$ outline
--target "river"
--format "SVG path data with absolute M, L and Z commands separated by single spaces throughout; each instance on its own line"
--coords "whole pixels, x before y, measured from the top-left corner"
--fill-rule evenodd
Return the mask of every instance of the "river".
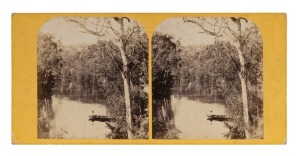
M 109 130 L 104 122 L 92 122 L 88 120 L 90 115 L 94 114 L 97 115 L 107 115 L 106 105 L 99 103 L 87 102 L 83 102 L 83 100 L 76 100 L 67 96 L 57 95 L 53 95 L 51 98 L 51 104 L 50 106 L 53 111 L 53 118 L 49 120 L 50 125 L 49 134 L 49 138 L 53 138 L 76 139 L 102 139 L 106 138 L 106 134 L 110 133 L 110 128 Z
M 180 96 L 180 97 L 172 95 L 171 98 L 171 103 L 174 114 L 174 120 L 176 128 L 180 130 L 179 137 L 181 139 L 225 139 L 227 138 L 223 135 L 229 132 L 229 129 L 225 126 L 223 122 L 217 121 L 211 121 L 207 120 L 207 115 L 214 114 L 221 115 L 225 115 L 225 108 L 223 104 L 218 103 L 214 102 L 210 103 L 195 99 L 191 99 L 186 96 Z

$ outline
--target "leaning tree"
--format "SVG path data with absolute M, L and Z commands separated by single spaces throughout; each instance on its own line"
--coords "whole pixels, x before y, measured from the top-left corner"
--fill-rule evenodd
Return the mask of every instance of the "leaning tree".
M 249 44 L 249 39 L 251 35 L 255 34 L 260 36 L 258 29 L 255 24 L 242 17 L 214 17 L 210 18 L 202 17 L 191 17 L 187 18 L 183 18 L 183 21 L 188 24 L 198 27 L 200 29 L 199 33 L 203 33 L 212 36 L 214 36 L 216 40 L 228 42 L 234 46 L 236 50 L 238 58 L 238 65 L 229 53 L 225 50 L 236 68 L 239 77 L 241 88 L 241 93 L 243 109 L 243 118 L 245 125 L 245 132 L 246 138 L 249 138 L 249 109 L 248 102 L 247 83 L 247 79 L 246 66 L 247 62 L 245 60 L 246 51 Z
M 142 29 L 138 23 L 126 17 L 108 17 L 104 18 L 96 17 L 91 18 L 75 17 L 67 17 L 66 21 L 73 23 L 80 27 L 83 33 L 86 33 L 94 35 L 101 39 L 112 41 L 117 46 L 121 56 L 122 64 L 119 69 L 123 80 L 125 105 L 126 117 L 127 130 L 128 138 L 129 139 L 133 137 L 132 130 L 133 126 L 132 125 L 132 118 L 130 92 L 130 77 L 129 66 L 130 62 L 129 62 L 131 55 L 129 51 L 127 46 L 129 39 L 137 36 L 142 34 Z M 114 58 L 117 56 L 111 56 Z

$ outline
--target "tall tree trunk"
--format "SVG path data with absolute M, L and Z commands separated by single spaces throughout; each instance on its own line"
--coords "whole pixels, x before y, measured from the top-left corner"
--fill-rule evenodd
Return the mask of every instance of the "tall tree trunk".
M 63 72 L 61 80 L 61 84 L 60 89 L 62 95 L 64 92 L 64 85 L 65 77 Z
M 245 134 L 246 138 L 249 138 L 249 110 L 248 103 L 247 86 L 245 70 L 245 60 L 242 52 L 241 41 L 242 35 L 241 26 L 241 22 L 242 18 L 239 18 L 236 22 L 238 26 L 238 31 L 237 42 L 234 43 L 235 46 L 237 50 L 240 64 L 239 78 L 240 78 L 242 94 L 243 111 L 243 115 L 245 126 Z
M 248 105 L 248 101 L 247 90 L 246 81 L 244 77 L 243 77 L 241 73 L 239 75 L 241 83 L 242 95 L 243 111 L 243 116 L 245 124 L 245 132 L 246 138 L 249 138 L 249 114 L 248 109 L 249 111 Z
M 119 25 L 120 27 L 119 31 L 115 30 L 115 27 L 111 25 L 111 21 L 107 22 L 110 26 L 110 30 L 116 35 L 114 39 L 116 39 L 116 44 L 120 50 L 123 65 L 123 69 L 120 71 L 122 76 L 124 87 L 125 108 L 126 114 L 126 121 L 128 126 L 127 131 L 128 135 L 128 139 L 132 138 L 132 132 L 131 134 L 132 126 L 131 106 L 130 93 L 130 87 L 129 74 L 127 64 L 128 66 L 128 61 L 125 51 L 126 53 L 126 48 L 124 45 L 123 39 L 124 35 L 124 19 L 126 19 L 129 23 L 130 21 L 131 20 L 126 17 L 113 17 L 112 20 L 115 20 Z M 102 32 L 104 25 L 102 25 L 102 27 L 101 31 L 98 31 L 97 28 L 98 25 L 96 23 L 96 31 L 90 29 L 85 25 L 85 21 L 78 21 L 71 18 L 67 18 L 68 21 L 76 23 L 82 28 L 83 28 L 85 32 L 95 35 L 99 37 L 104 37 L 102 36 L 108 35 L 108 32 Z
M 247 86 L 245 74 L 245 62 L 243 54 L 241 50 L 240 44 L 238 41 L 238 43 L 234 45 L 236 46 L 238 53 L 240 65 L 239 77 L 241 84 L 242 95 L 243 111 L 243 115 L 245 126 L 245 132 L 246 138 L 249 138 L 249 112 L 248 103 Z
M 241 46 L 242 32 L 241 28 L 242 28 L 241 24 L 241 20 L 247 20 L 243 18 L 239 18 L 231 17 L 232 22 L 236 23 L 238 28 L 237 32 L 233 32 L 228 25 L 228 29 L 233 36 L 234 36 L 235 40 L 232 44 L 235 46 L 238 52 L 238 55 L 240 64 L 240 68 L 238 69 L 239 77 L 241 83 L 242 95 L 243 111 L 243 115 L 245 126 L 245 132 L 246 138 L 249 138 L 249 126 L 248 101 L 247 88 L 245 70 L 245 62 Z M 200 27 L 206 33 L 213 36 L 218 37 L 222 36 L 222 34 L 220 34 L 220 32 L 211 31 L 206 29 L 203 25 L 200 24 L 195 21 L 184 18 L 184 21 L 193 23 Z
M 132 138 L 132 134 L 131 130 L 132 128 L 132 124 L 131 107 L 130 96 L 129 89 L 130 91 L 129 82 L 128 80 L 126 75 L 125 77 L 125 73 L 122 73 L 122 77 L 124 85 L 124 91 L 125 105 L 126 117 L 126 121 L 128 126 L 127 133 L 128 135 L 128 139 L 131 139 Z
M 183 80 L 180 76 L 180 78 L 179 82 L 180 80 L 179 85 L 179 89 L 181 95 L 182 93 L 182 88 Z
M 212 98 L 214 95 L 214 80 L 213 76 L 211 76 L 210 81 L 210 92 Z
M 125 107 L 126 117 L 127 127 L 128 125 L 127 131 L 128 139 L 131 139 L 133 135 L 131 129 L 132 131 L 132 121 L 131 108 L 130 91 L 129 75 L 128 66 L 128 60 L 125 52 L 125 48 L 121 38 L 120 37 L 120 41 L 117 44 L 120 50 L 123 66 L 123 70 L 121 74 L 122 76 L 124 87 L 124 91 Z M 123 19 L 121 16 L 118 21 L 120 25 L 121 29 L 121 37 L 124 35 L 124 26 Z
M 128 60 L 127 58 L 124 50 L 122 41 L 116 44 L 118 45 L 120 50 L 123 66 L 123 71 L 121 71 L 121 75 L 123 80 L 124 90 L 125 108 L 126 116 L 126 120 L 128 128 L 127 129 L 128 139 L 131 139 L 132 137 L 132 131 L 131 133 L 132 127 L 132 123 L 131 106 L 130 93 L 130 89 L 129 74 L 127 64 L 128 66 Z

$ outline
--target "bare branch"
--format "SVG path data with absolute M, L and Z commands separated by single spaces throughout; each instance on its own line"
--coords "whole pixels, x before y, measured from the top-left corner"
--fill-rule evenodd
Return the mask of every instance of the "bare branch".
M 130 38 L 133 34 L 134 32 L 135 34 L 135 30 L 141 28 L 138 26 L 139 25 L 135 26 L 129 36 Z
M 230 50 L 225 46 L 226 51 L 225 49 L 225 51 L 229 57 L 230 59 L 233 63 L 238 72 L 240 72 L 240 70 L 235 62 L 233 58 L 230 54 L 228 50 Z
M 105 18 L 104 18 L 101 28 L 100 32 L 102 32 L 104 27 L 104 25 L 107 19 Z
M 161 53 L 158 51 L 157 55 L 153 60 L 153 64 L 152 62 L 153 66 L 152 68 L 154 68 L 156 65 L 156 61 Z
M 222 27 L 223 19 L 221 25 L 219 25 L 221 26 L 217 25 L 218 21 L 215 21 L 215 24 L 210 23 L 208 20 L 205 20 L 206 23 L 214 27 L 214 31 L 217 32 L 215 31 L 216 27 L 218 27 L 220 31 L 221 28 L 225 28 L 227 27 Z M 220 32 L 219 30 L 218 34 Z
M 226 29 L 226 27 L 223 27 L 223 24 L 225 20 L 225 18 L 222 18 L 222 21 L 220 26 L 219 29 L 218 33 L 220 33 L 222 28 Z
M 114 52 L 111 52 L 109 53 L 117 65 L 120 72 L 123 72 L 122 68 L 123 70 L 122 65 L 121 67 L 117 61 L 116 55 L 115 57 L 113 53 Z M 118 50 L 113 47 L 110 47 L 115 51 L 116 51 Z
M 235 38 L 238 38 L 238 34 L 229 27 L 228 21 L 226 22 L 227 24 L 227 28 L 230 32 Z
M 112 31 L 114 34 L 120 38 L 120 36 L 119 32 L 112 27 L 111 22 L 109 22 L 109 27 Z
M 110 28 L 107 26 L 105 26 L 105 22 L 107 22 L 107 19 L 105 18 L 102 20 L 97 20 L 97 22 L 95 23 L 91 21 L 89 21 L 89 24 L 95 26 L 96 31 L 98 32 L 102 32 L 101 33 L 103 32 L 103 28 Z M 102 21 L 103 21 L 101 26 L 100 24 L 98 24 Z M 102 29 L 99 31 L 98 30 L 99 27 Z
M 70 18 L 66 18 L 67 21 L 72 22 L 78 25 L 83 29 L 84 29 L 85 32 L 88 33 L 101 37 L 106 35 L 99 32 L 88 29 L 86 25 L 85 26 L 84 22 L 81 22 L 81 21 Z
M 213 36 L 220 37 L 223 35 L 220 33 L 215 32 L 208 30 L 204 27 L 203 23 L 200 23 L 194 20 L 186 19 L 188 18 L 183 18 L 184 22 L 188 23 L 192 23 L 200 27 L 203 31 L 203 33 L 205 33 Z M 207 20 L 204 21 L 207 23 L 213 25 L 213 24 L 207 22 Z
M 248 34 L 246 35 L 245 39 L 247 39 L 250 35 L 252 32 L 255 32 L 251 30 L 255 30 L 255 28 L 253 27 L 251 27 Z M 256 32 L 257 32 L 257 31 L 256 30 Z

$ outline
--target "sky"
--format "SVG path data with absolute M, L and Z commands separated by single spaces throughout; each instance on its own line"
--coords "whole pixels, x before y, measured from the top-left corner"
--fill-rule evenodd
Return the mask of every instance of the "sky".
M 97 37 L 93 35 L 86 33 L 82 33 L 80 28 L 76 26 L 75 25 L 65 21 L 66 20 L 62 17 L 58 17 L 60 18 L 54 18 L 45 23 L 41 29 L 40 28 L 40 32 L 53 34 L 55 37 L 61 41 L 63 45 L 74 45 L 87 43 L 88 44 L 92 44 L 97 42 Z
M 181 18 L 170 18 L 164 21 L 163 21 L 157 26 L 156 31 L 172 35 L 174 36 L 176 40 L 180 40 L 180 41 L 183 46 L 194 45 L 202 45 L 213 44 L 215 40 L 212 36 L 197 32 L 201 31 L 199 28 L 188 23 L 184 23 Z M 79 27 L 75 25 L 65 21 L 64 17 L 57 17 L 59 18 L 54 18 L 50 20 L 44 24 L 40 31 L 44 33 L 49 33 L 53 35 L 62 42 L 63 45 L 67 45 L 88 44 L 93 44 L 97 42 L 97 37 L 93 35 L 86 33 L 82 33 Z
M 199 28 L 189 23 L 184 23 L 182 18 L 178 18 L 174 17 L 176 18 L 170 18 L 162 22 L 157 26 L 156 31 L 168 34 L 174 36 L 176 40 L 180 40 L 181 44 L 181 45 L 185 46 L 192 45 L 202 45 L 213 44 L 215 40 L 214 37 L 211 36 L 204 33 L 198 33 L 202 30 Z

